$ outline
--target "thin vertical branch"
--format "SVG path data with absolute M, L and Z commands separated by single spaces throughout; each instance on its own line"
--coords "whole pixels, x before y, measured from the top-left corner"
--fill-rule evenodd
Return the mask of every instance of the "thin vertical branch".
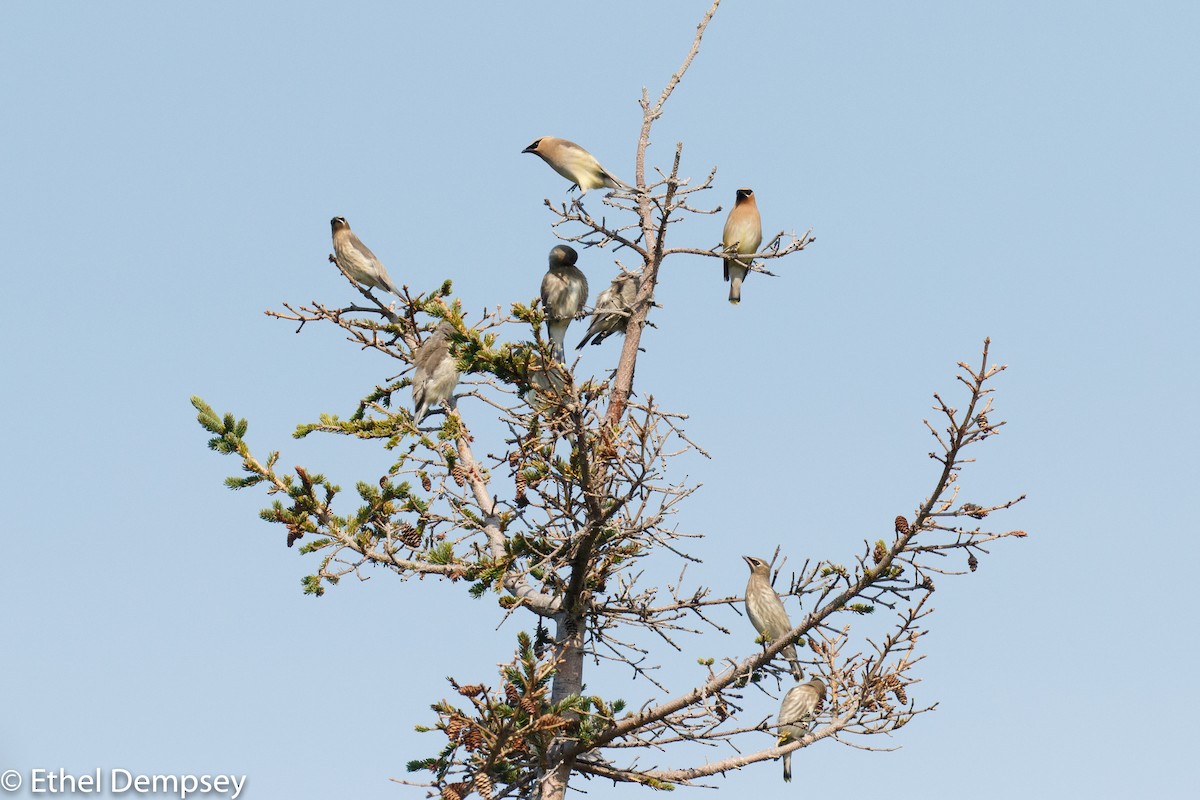
M 664 230 L 655 230 L 650 193 L 643 190 L 638 193 L 637 206 L 647 256 L 640 288 L 633 309 L 614 379 L 610 402 L 606 416 L 609 426 L 618 425 L 631 394 L 641 334 L 646 324 L 662 261 Z M 645 160 L 653 123 L 662 115 L 665 104 L 697 55 L 705 31 L 720 4 L 720 0 L 714 0 L 697 27 L 691 47 L 679 69 L 671 76 L 656 103 L 652 107 L 645 87 L 640 104 L 643 110 L 643 120 L 638 142 L 636 161 L 636 179 L 639 190 L 645 187 Z M 673 171 L 667 190 L 672 195 L 677 174 Z

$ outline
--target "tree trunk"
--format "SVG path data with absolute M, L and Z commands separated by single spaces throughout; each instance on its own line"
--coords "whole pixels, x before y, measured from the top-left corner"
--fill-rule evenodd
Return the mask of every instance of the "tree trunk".
M 583 622 L 569 610 L 561 613 L 556 617 L 557 629 L 556 639 L 559 649 L 559 665 L 552 682 L 551 703 L 557 703 L 571 696 L 581 694 L 583 679 Z M 535 796 L 543 800 L 564 800 L 575 759 L 562 759 L 560 754 L 575 744 L 576 740 L 566 728 L 567 735 L 557 737 L 550 747 L 549 756 L 550 769 L 543 775 L 540 787 Z M 577 719 L 578 715 L 572 712 L 562 715 L 570 719 Z

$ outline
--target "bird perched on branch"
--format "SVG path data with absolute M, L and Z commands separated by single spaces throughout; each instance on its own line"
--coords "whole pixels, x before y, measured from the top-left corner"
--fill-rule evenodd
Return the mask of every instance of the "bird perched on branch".
M 449 400 L 460 378 L 455 361 L 450 352 L 450 337 L 455 329 L 450 322 L 443 320 L 434 331 L 413 353 L 414 371 L 411 384 L 414 403 L 414 421 L 419 424 L 429 414 L 431 409 Z
M 783 603 L 772 587 L 769 574 L 770 568 L 766 561 L 752 556 L 743 556 L 751 571 L 745 594 L 745 608 L 752 624 L 761 636 L 773 642 L 787 634 L 793 627 Z M 804 677 L 794 645 L 789 645 L 780 652 L 789 661 L 794 676 L 798 681 Z
M 789 741 L 799 740 L 809 733 L 818 703 L 824 698 L 826 689 L 824 682 L 818 678 L 813 678 L 806 683 L 795 686 L 787 693 L 782 701 L 778 717 L 778 744 L 782 745 Z M 785 782 L 791 782 L 791 760 L 792 752 L 783 755 L 783 778 Z
M 335 263 L 355 282 L 367 288 L 379 288 L 398 296 L 400 292 L 390 278 L 384 266 L 351 229 L 345 218 L 335 216 L 331 221 Z
M 546 317 L 547 332 L 552 343 L 554 358 L 561 362 L 565 360 L 565 334 L 572 319 L 580 313 L 587 301 L 588 283 L 585 274 L 575 265 L 578 258 L 578 252 L 568 245 L 557 245 L 549 252 L 549 269 L 541 282 L 541 298 Z
M 589 343 L 597 345 L 613 333 L 625 331 L 631 315 L 633 305 L 640 287 L 640 276 L 630 273 L 622 273 L 613 280 L 609 287 L 600 293 L 596 300 L 591 323 L 585 335 L 575 349 L 580 349 Z
M 737 190 L 735 204 L 726 221 L 723 231 L 723 245 L 727 254 L 748 255 L 755 254 L 762 240 L 761 220 L 753 190 L 749 188 L 741 188 Z M 730 283 L 729 300 L 730 304 L 739 304 L 741 299 L 741 286 L 748 273 L 752 260 L 724 258 L 724 279 Z
M 546 136 L 536 140 L 521 152 L 536 154 L 559 174 L 573 182 L 568 191 L 577 187 L 581 189 L 580 200 L 590 189 L 607 188 L 633 191 L 634 187 L 618 179 L 601 166 L 595 157 L 574 142 L 556 137 Z
M 558 365 L 544 359 L 539 355 L 534 355 L 528 364 L 527 381 L 528 388 L 522 393 L 522 399 L 536 411 L 543 412 L 553 409 L 562 398 L 562 394 L 567 382 L 565 373 Z

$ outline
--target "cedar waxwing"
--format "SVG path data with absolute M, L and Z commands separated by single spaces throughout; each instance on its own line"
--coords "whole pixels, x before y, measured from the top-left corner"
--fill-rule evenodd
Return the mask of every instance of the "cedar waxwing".
M 737 189 L 735 205 L 728 217 L 723 230 L 723 244 L 726 251 L 742 255 L 755 254 L 762 240 L 761 221 L 753 191 L 749 188 Z M 741 285 L 748 273 L 749 261 L 726 258 L 724 262 L 724 279 L 731 284 L 728 299 L 731 304 L 739 304 L 741 297 Z
M 537 411 L 543 412 L 551 408 L 560 400 L 562 392 L 566 385 L 566 379 L 562 371 L 550 362 L 543 361 L 539 355 L 531 359 L 528 370 L 528 387 L 522 394 L 522 399 Z
M 581 189 L 580 200 L 589 189 L 605 188 L 620 189 L 631 191 L 635 188 L 618 179 L 602 167 L 595 157 L 575 143 L 561 138 L 547 136 L 537 139 L 521 152 L 531 153 L 539 156 L 558 173 L 573 182 L 568 191 L 577 187 Z
M 575 349 L 580 349 L 591 341 L 592 345 L 598 345 L 611 334 L 625 331 L 632 312 L 632 307 L 640 287 L 640 275 L 628 273 L 622 273 L 597 297 L 592 321 L 585 335 Z
M 809 733 L 818 703 L 824 698 L 826 687 L 822 680 L 814 678 L 806 683 L 795 686 L 784 696 L 778 716 L 778 744 L 782 745 L 790 741 L 799 740 Z M 791 782 L 791 760 L 792 752 L 783 755 L 783 778 L 785 782 Z
M 575 264 L 579 255 L 571 246 L 557 245 L 549 252 L 549 269 L 541 282 L 541 298 L 545 314 L 548 334 L 553 346 L 553 356 L 560 362 L 565 361 L 565 333 L 572 319 L 581 312 L 587 300 L 588 286 L 586 276 Z
M 770 565 L 763 560 L 752 556 L 743 556 L 751 571 L 745 594 L 745 608 L 752 624 L 761 636 L 773 642 L 788 633 L 793 627 L 783 603 L 772 587 L 769 575 Z M 780 652 L 790 663 L 793 674 L 797 680 L 802 680 L 803 674 L 794 645 L 789 645 Z
M 414 403 L 414 421 L 419 424 L 429 414 L 431 409 L 449 400 L 460 378 L 455 361 L 450 352 L 450 337 L 455 330 L 452 324 L 443 320 L 434 331 L 413 353 L 414 371 L 411 384 Z
M 357 283 L 367 288 L 380 288 L 400 297 L 400 293 L 390 278 L 384 266 L 351 229 L 345 218 L 336 217 L 331 220 L 332 234 L 336 263 L 345 272 Z

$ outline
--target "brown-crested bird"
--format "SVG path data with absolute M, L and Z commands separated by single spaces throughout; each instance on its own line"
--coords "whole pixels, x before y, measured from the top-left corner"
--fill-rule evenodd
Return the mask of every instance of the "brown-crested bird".
M 575 266 L 579 254 L 571 246 L 557 245 L 549 252 L 549 268 L 541 283 L 541 298 L 546 318 L 547 331 L 552 344 L 554 358 L 561 362 L 565 360 L 565 334 L 572 319 L 580 313 L 586 303 L 588 292 L 587 278 L 581 270 Z
M 580 349 L 589 343 L 597 345 L 613 333 L 625 331 L 632 312 L 632 308 L 640 287 L 640 276 L 632 273 L 622 273 L 613 280 L 609 287 L 600 293 L 596 300 L 591 323 L 585 335 L 575 349 Z
M 749 188 L 741 188 L 737 190 L 735 204 L 725 223 L 722 242 L 726 252 L 741 255 L 750 255 L 755 254 L 762 240 L 761 220 L 753 190 Z M 724 279 L 730 283 L 729 298 L 730 304 L 739 304 L 741 297 L 741 286 L 748 273 L 751 260 L 724 258 Z
M 751 556 L 743 556 L 750 569 L 750 575 L 745 594 L 745 608 L 752 624 L 761 636 L 773 642 L 788 633 L 793 627 L 783 603 L 772 587 L 770 579 L 770 566 L 765 560 Z M 804 677 L 794 645 L 789 645 L 780 652 L 790 663 L 793 674 L 798 681 Z
M 450 352 L 450 337 L 455 329 L 450 322 L 443 320 L 434 331 L 413 353 L 414 371 L 411 384 L 414 403 L 414 421 L 420 424 L 433 408 L 449 400 L 460 378 L 455 361 Z
M 333 243 L 335 252 L 335 260 L 338 266 L 357 283 L 367 288 L 379 288 L 398 296 L 400 292 L 390 278 L 385 268 L 379 260 L 351 229 L 344 217 L 334 217 L 331 221 Z
M 826 689 L 824 682 L 818 678 L 813 678 L 806 683 L 795 686 L 785 695 L 781 705 L 777 721 L 777 741 L 779 745 L 802 738 L 810 732 L 818 703 L 824 698 Z M 783 754 L 783 778 L 785 782 L 791 782 L 791 760 L 792 752 Z
M 536 154 L 559 174 L 573 183 L 568 191 L 577 187 L 581 189 L 580 200 L 590 189 L 609 188 L 631 191 L 635 188 L 620 180 L 607 171 L 588 151 L 571 141 L 546 135 L 536 140 L 521 152 Z

